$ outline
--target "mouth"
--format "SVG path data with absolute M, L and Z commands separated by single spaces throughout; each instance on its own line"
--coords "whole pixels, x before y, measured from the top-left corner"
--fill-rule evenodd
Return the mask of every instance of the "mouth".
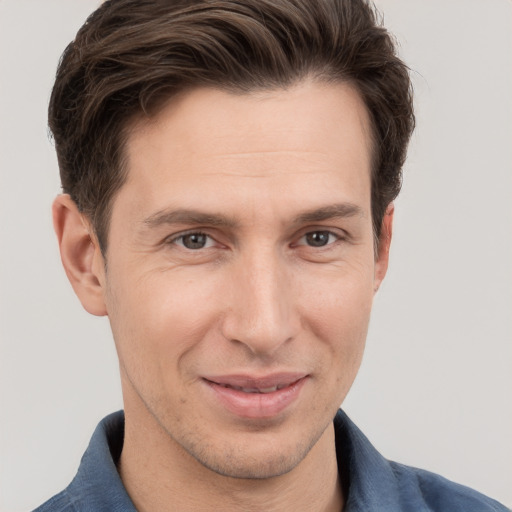
M 213 382 L 213 383 L 223 387 L 241 391 L 245 393 L 255 393 L 266 394 L 271 393 L 289 386 L 291 384 L 281 384 L 269 387 L 245 387 L 233 385 L 218 383 Z
M 293 403 L 297 401 L 308 378 L 308 374 L 300 373 L 281 373 L 258 378 L 241 375 L 234 375 L 210 377 L 203 379 L 212 393 L 213 402 L 216 406 L 221 405 L 222 408 L 239 417 L 255 419 L 266 419 L 274 417 L 291 407 Z

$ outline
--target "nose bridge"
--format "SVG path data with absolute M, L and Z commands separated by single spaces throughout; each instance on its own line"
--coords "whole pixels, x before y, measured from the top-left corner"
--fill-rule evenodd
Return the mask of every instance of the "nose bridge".
M 295 336 L 297 324 L 292 297 L 291 275 L 281 255 L 271 246 L 260 247 L 247 252 L 239 261 L 234 275 L 232 300 L 225 322 L 225 336 L 231 340 L 243 343 L 255 354 L 262 355 L 273 353 L 284 343 Z

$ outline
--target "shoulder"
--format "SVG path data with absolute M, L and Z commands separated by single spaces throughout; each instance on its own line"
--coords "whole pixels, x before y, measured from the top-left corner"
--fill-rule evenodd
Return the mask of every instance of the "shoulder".
M 76 512 L 77 509 L 74 506 L 68 495 L 66 490 L 65 490 L 54 496 L 44 503 L 32 511 L 34 512 Z
M 511 512 L 505 506 L 473 489 L 451 481 L 437 474 L 424 470 L 393 462 L 389 462 L 390 466 L 394 474 L 401 492 L 402 500 L 407 503 L 417 501 L 420 496 L 427 510 L 434 512 Z
M 336 448 L 339 472 L 348 487 L 348 496 L 346 512 L 367 512 L 371 511 L 392 512 L 512 512 L 498 502 L 474 490 L 451 481 L 437 474 L 391 461 L 382 456 L 373 446 L 368 439 L 355 425 L 341 409 L 334 419 L 336 442 Z
M 106 417 L 99 423 L 81 460 L 77 473 L 71 482 L 65 489 L 37 508 L 32 512 L 137 512 L 125 489 L 118 473 L 116 465 L 122 449 L 124 437 L 124 415 L 121 411 Z

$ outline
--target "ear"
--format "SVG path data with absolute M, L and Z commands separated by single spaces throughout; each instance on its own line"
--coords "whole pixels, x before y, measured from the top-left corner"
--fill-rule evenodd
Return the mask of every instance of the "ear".
M 62 262 L 67 276 L 77 296 L 85 309 L 93 315 L 102 316 L 107 314 L 104 298 L 105 281 L 104 260 L 97 239 L 89 222 L 79 211 L 75 203 L 68 194 L 62 194 L 55 199 L 52 208 L 54 228 L 57 236 Z
M 383 217 L 376 255 L 374 279 L 374 292 L 377 292 L 386 274 L 388 266 L 390 246 L 392 237 L 392 232 L 394 212 L 394 204 L 390 202 Z

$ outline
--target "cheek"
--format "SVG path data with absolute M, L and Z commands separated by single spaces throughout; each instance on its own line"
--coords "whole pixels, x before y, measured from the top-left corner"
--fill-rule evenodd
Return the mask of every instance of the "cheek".
M 201 278 L 191 279 L 176 273 L 162 272 L 148 274 L 137 279 L 116 280 L 113 275 L 110 281 L 108 304 L 113 306 L 109 309 L 109 318 L 120 358 L 125 368 L 142 376 L 146 375 L 158 379 L 174 373 L 170 369 L 178 370 L 180 360 L 200 345 L 207 332 L 216 321 L 214 286 Z
M 301 272 L 300 281 L 300 292 L 303 302 L 308 303 L 309 308 L 326 321 L 333 316 L 342 319 L 349 323 L 353 322 L 357 323 L 360 317 L 368 316 L 371 309 L 373 297 L 374 266 L 373 261 L 368 258 L 354 258 L 355 263 L 344 262 L 340 264 L 325 268 L 321 267 L 308 272 Z
M 369 264 L 350 271 L 340 271 L 316 280 L 307 281 L 301 288 L 303 318 L 316 339 L 323 341 L 332 355 L 332 364 L 338 364 L 342 360 L 344 365 L 359 365 L 365 342 L 373 299 L 373 266 Z M 320 282 L 324 286 L 317 286 Z

